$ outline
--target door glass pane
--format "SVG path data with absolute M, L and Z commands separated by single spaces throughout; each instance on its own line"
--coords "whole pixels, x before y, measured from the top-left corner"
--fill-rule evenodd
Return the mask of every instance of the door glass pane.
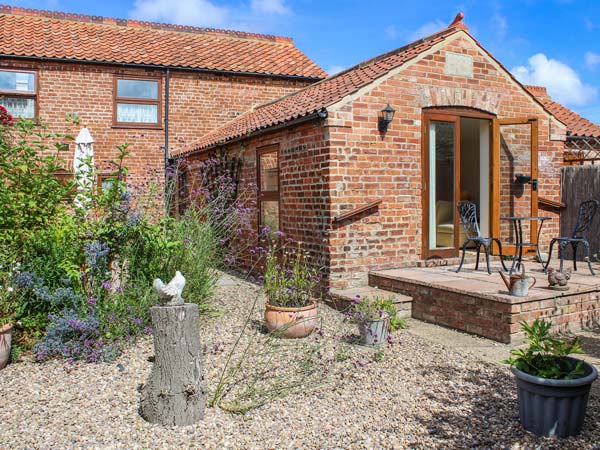
M 117 81 L 117 96 L 120 97 L 145 99 L 158 99 L 158 81 L 138 80 L 129 80 L 121 79 Z
M 531 176 L 531 124 L 516 124 L 514 125 L 500 125 L 500 217 L 523 216 L 532 216 L 531 189 L 531 184 L 527 183 Z M 500 240 L 504 243 L 514 242 L 514 232 L 512 226 L 512 222 L 500 220 Z M 523 238 L 526 243 L 531 241 L 530 221 L 522 221 Z
M 268 227 L 270 232 L 273 233 L 279 230 L 279 201 L 261 201 L 261 228 Z
M 429 242 L 429 249 L 454 247 L 455 197 L 455 156 L 456 152 L 455 145 L 455 124 L 451 122 L 431 121 L 429 133 Z
M 260 173 L 261 177 L 260 184 L 260 190 L 264 192 L 267 191 L 279 191 L 278 168 L 278 152 L 270 152 L 268 153 L 264 153 L 260 155 Z
M 158 106 L 156 105 L 133 104 L 123 103 L 117 103 L 117 122 L 124 123 L 149 123 L 154 124 L 158 123 Z

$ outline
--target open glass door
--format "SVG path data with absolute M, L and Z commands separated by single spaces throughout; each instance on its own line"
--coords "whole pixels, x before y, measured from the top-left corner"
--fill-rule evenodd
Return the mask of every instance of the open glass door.
M 424 225 L 423 254 L 426 259 L 433 256 L 444 257 L 449 257 L 458 255 L 459 239 L 459 221 L 457 216 L 456 203 L 460 197 L 460 154 L 459 150 L 460 136 L 460 117 L 451 115 L 427 113 L 424 116 L 424 136 L 423 149 L 424 169 L 423 173 L 424 193 Z
M 507 217 L 530 217 L 537 216 L 538 198 L 537 186 L 538 182 L 538 123 L 536 118 L 518 118 L 516 119 L 494 119 L 493 124 L 492 177 L 492 233 L 502 241 L 503 253 L 509 255 L 514 254 L 515 246 L 509 244 L 515 240 L 512 222 L 501 219 Z M 530 221 L 522 221 L 524 242 L 537 242 L 537 223 Z M 524 253 L 536 252 L 534 247 L 524 247 Z

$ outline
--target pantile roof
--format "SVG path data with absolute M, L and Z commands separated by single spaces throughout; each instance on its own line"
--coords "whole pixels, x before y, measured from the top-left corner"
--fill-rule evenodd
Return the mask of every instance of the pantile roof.
M 176 150 L 172 153 L 177 156 L 209 148 L 240 137 L 245 136 L 258 130 L 315 114 L 336 103 L 382 76 L 386 74 L 392 69 L 414 58 L 465 27 L 460 21 L 455 22 L 453 26 L 403 47 L 376 57 L 312 85 L 269 103 L 260 106 L 241 115 L 217 129 L 205 135 L 198 141 L 191 145 Z
M 600 137 L 600 125 L 594 123 L 582 117 L 578 114 L 563 105 L 552 100 L 545 87 L 539 86 L 525 86 L 544 106 L 550 112 L 559 120 L 565 124 L 567 128 L 567 132 L 569 136 L 589 137 Z
M 259 74 L 316 79 L 323 79 L 327 74 L 295 46 L 290 38 L 241 32 L 156 23 L 29 9 L 0 5 L 0 56 L 11 56 L 139 65 Z

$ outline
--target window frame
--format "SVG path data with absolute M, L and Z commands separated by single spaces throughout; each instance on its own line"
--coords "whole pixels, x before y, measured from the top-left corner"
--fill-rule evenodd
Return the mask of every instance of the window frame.
M 22 117 L 14 115 L 12 116 L 16 119 L 36 120 L 39 116 L 39 76 L 38 70 L 29 68 L 19 69 L 21 68 L 8 68 L 0 66 L 0 71 L 8 72 L 25 73 L 34 74 L 34 92 L 27 92 L 16 90 L 4 90 L 0 89 L 0 97 L 14 97 L 29 98 L 34 100 L 34 113 L 33 117 Z
M 116 74 L 113 79 L 113 128 L 134 128 L 159 129 L 163 129 L 162 114 L 162 77 L 141 76 L 122 74 Z M 145 105 L 157 105 L 157 123 L 132 122 L 118 122 L 118 103 Z M 158 82 L 157 99 L 147 99 L 127 97 L 118 97 L 118 80 L 147 81 Z
M 257 221 L 258 225 L 258 230 L 259 236 L 264 226 L 262 223 L 262 205 L 263 201 L 277 201 L 278 205 L 278 230 L 269 230 L 273 232 L 278 231 L 283 231 L 281 225 L 282 221 L 281 212 L 281 199 L 280 160 L 279 144 L 273 144 L 257 148 L 257 161 L 256 166 L 257 166 L 258 208 L 258 217 Z M 261 167 L 261 156 L 270 153 L 276 153 L 277 161 L 277 191 L 263 191 L 261 178 L 262 174 Z

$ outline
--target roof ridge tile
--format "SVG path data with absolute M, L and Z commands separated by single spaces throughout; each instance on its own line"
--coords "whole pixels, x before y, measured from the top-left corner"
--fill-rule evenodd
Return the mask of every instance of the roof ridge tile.
M 263 40 L 268 41 L 286 43 L 293 43 L 292 37 L 223 29 L 192 26 L 159 22 L 146 21 L 100 16 L 39 9 L 29 8 L 0 4 L 0 14 L 5 14 L 27 16 L 86 23 L 121 26 L 125 27 L 150 29 L 167 31 L 204 34 L 223 35 L 237 38 Z

